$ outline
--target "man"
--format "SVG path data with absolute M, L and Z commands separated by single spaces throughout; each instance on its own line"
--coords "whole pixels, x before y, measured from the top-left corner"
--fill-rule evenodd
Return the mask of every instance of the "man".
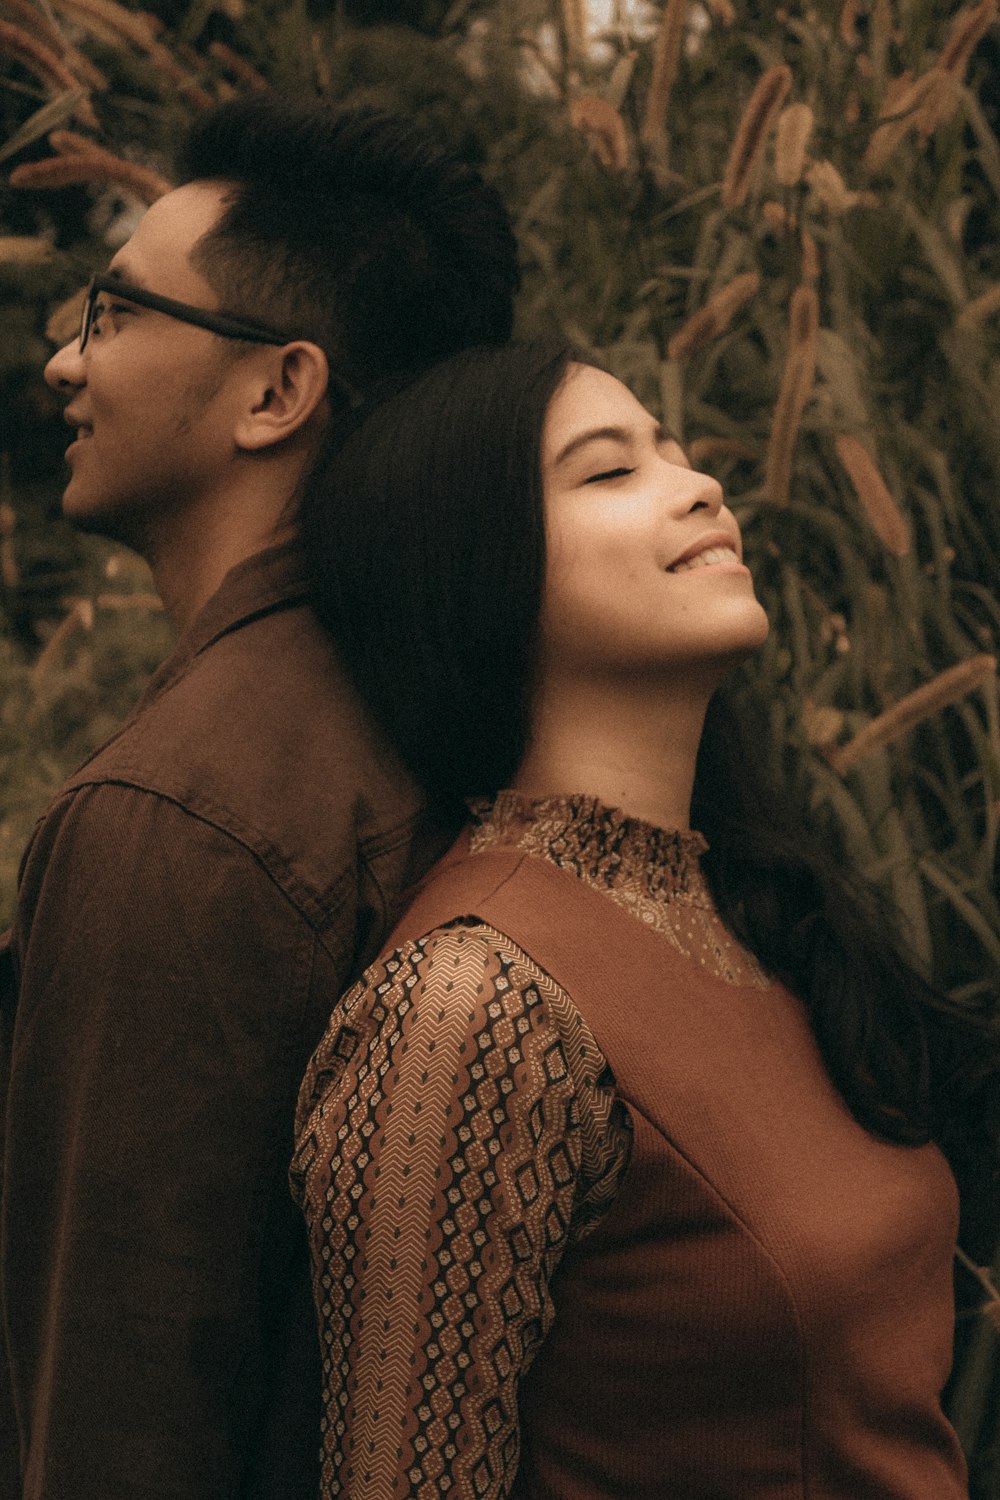
M 145 556 L 181 638 L 127 724 L 68 783 L 39 821 L 22 866 L 16 921 L 2 971 L 3 1143 L 0 1491 L 4 1500 L 272 1500 L 316 1494 L 320 1357 L 308 1289 L 306 1245 L 286 1183 L 297 1084 L 334 999 L 378 944 L 402 889 L 433 857 L 416 792 L 363 717 L 308 606 L 295 533 L 296 506 L 325 446 L 373 388 L 460 347 L 507 338 L 517 277 L 513 239 L 496 195 L 399 119 L 256 101 L 225 106 L 197 125 L 182 154 L 179 188 L 157 201 L 89 294 L 79 338 L 53 356 L 45 378 L 68 397 L 66 420 L 76 429 L 64 510 L 82 527 L 132 545 Z

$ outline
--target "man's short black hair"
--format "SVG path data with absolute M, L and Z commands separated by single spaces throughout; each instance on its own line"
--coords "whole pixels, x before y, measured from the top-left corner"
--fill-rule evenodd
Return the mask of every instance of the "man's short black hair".
M 403 370 L 418 369 L 469 345 L 504 343 L 511 334 L 513 296 L 519 281 L 516 245 L 500 197 L 468 164 L 447 152 L 407 119 L 370 108 L 338 111 L 319 102 L 260 95 L 224 104 L 197 121 L 180 151 L 176 181 L 223 180 L 235 188 L 218 226 L 205 235 L 191 258 L 215 289 L 225 310 L 319 342 L 336 370 L 360 390 Z

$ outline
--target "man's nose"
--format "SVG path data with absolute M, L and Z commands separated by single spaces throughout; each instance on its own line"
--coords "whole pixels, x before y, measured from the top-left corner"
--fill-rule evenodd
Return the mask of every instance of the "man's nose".
M 79 348 L 79 339 L 75 338 L 55 352 L 44 368 L 44 379 L 53 390 L 66 392 L 81 387 L 85 382 L 85 364 Z

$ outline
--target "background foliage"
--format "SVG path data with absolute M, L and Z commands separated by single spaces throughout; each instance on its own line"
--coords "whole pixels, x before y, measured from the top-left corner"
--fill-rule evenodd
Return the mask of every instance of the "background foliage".
M 747 553 L 775 628 L 753 669 L 770 705 L 773 753 L 854 862 L 891 889 L 915 952 L 940 983 L 972 1005 L 983 1000 L 1000 972 L 1000 720 L 995 657 L 1000 629 L 1000 345 L 1000 149 L 993 128 L 995 0 L 957 6 L 934 0 L 825 0 L 779 7 L 761 0 L 678 0 L 629 8 L 621 0 L 598 27 L 583 0 L 411 0 L 405 4 L 306 4 L 304 0 L 163 0 L 155 16 L 105 0 L 0 0 L 0 379 L 0 907 L 10 909 L 18 855 L 38 810 L 69 769 L 113 729 L 170 641 L 142 565 L 119 550 L 77 540 L 57 519 L 63 439 L 57 406 L 38 376 L 53 337 L 71 337 L 80 287 L 163 187 L 172 144 L 188 118 L 215 99 L 267 86 L 407 109 L 480 163 L 511 205 L 525 261 L 519 332 L 558 331 L 601 356 L 724 483 L 744 525 Z M 950 1398 L 981 1500 L 1000 1495 L 998 1340 L 987 1319 L 960 1322 L 959 1366 Z M 972 1199 L 964 1234 L 977 1262 L 988 1259 L 996 1202 Z M 988 1291 L 967 1271 L 970 1305 Z

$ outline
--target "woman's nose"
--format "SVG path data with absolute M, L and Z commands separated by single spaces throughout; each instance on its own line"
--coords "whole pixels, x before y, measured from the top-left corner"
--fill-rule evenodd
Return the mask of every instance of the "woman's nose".
M 84 362 L 79 349 L 79 339 L 75 338 L 55 352 L 44 368 L 44 380 L 55 391 L 64 391 L 77 388 L 85 383 Z
M 723 507 L 725 498 L 721 484 L 712 476 L 690 469 L 670 465 L 678 513 L 684 515 L 702 509 L 714 518 Z

